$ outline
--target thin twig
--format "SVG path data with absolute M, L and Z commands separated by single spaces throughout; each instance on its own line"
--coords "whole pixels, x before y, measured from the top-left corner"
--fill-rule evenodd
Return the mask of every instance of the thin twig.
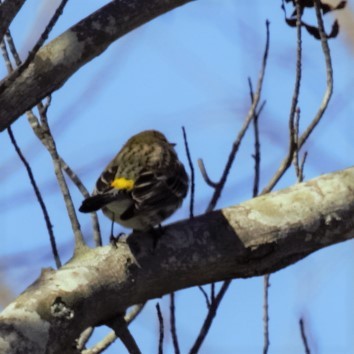
M 295 136 L 294 135 L 295 143 L 295 150 L 294 154 L 293 163 L 295 168 L 295 172 L 297 177 L 297 182 L 300 183 L 304 180 L 304 165 L 306 160 L 307 154 L 307 152 L 305 152 L 302 158 L 301 162 L 299 162 L 299 150 L 298 146 L 299 138 L 299 127 L 300 115 L 300 111 L 298 108 L 297 111 L 295 118 L 294 132 Z
M 270 36 L 269 31 L 269 22 L 267 19 L 266 24 L 266 42 L 260 73 L 258 78 L 256 91 L 253 97 L 252 103 L 243 125 L 233 145 L 223 172 L 222 176 L 218 182 L 211 200 L 206 210 L 208 212 L 214 209 L 224 187 L 230 170 L 241 142 L 247 130 L 252 119 L 253 119 L 259 103 L 262 89 L 267 62 L 269 49 Z M 232 281 L 228 280 L 223 282 L 222 286 L 215 296 L 215 289 L 212 283 L 211 293 L 212 299 L 210 308 L 197 338 L 189 354 L 197 353 L 205 338 L 210 328 L 218 307 L 223 297 Z M 203 169 L 206 177 L 207 175 L 202 160 L 199 160 L 198 162 L 203 175 Z
M 17 79 L 30 64 L 33 60 L 35 56 L 38 51 L 42 46 L 47 39 L 50 33 L 57 21 L 61 15 L 66 4 L 67 4 L 68 0 L 62 0 L 46 27 L 42 34 L 32 49 L 29 53 L 26 59 L 21 66 L 18 67 L 16 71 L 9 75 L 7 79 L 7 83 L 0 86 L 0 93 L 2 93 L 10 83 Z
M 90 195 L 88 191 L 80 179 L 77 175 L 67 164 L 60 156 L 60 160 L 61 166 L 64 171 L 67 175 L 80 191 L 85 198 L 89 197 Z M 98 220 L 97 213 L 91 213 L 92 224 L 93 228 L 94 242 L 97 247 L 102 246 L 102 241 L 99 223 Z
M 41 121 L 41 125 L 31 110 L 26 112 L 30 124 L 35 133 L 51 155 L 54 166 L 54 170 L 60 187 L 62 192 L 69 217 L 73 230 L 75 238 L 75 251 L 77 251 L 83 247 L 85 247 L 84 239 L 80 229 L 80 226 L 75 211 L 68 187 L 62 172 L 61 159 L 57 152 L 55 142 L 51 133 L 47 120 L 47 110 L 51 102 L 51 98 L 47 96 L 47 101 L 44 106 L 40 101 L 37 105 Z M 8 44 L 17 64 L 20 65 L 21 61 L 11 35 L 9 31 L 7 31 L 6 38 Z M 45 30 L 49 33 L 52 28 L 48 27 L 52 23 L 53 26 L 60 15 L 57 10 L 50 23 Z M 65 1 L 62 2 L 58 9 L 63 5 L 64 6 Z M 5 48 L 1 45 L 1 49 Z M 57 15 L 56 19 L 53 18 Z
M 262 62 L 262 65 L 257 84 L 257 86 L 253 101 L 243 125 L 233 145 L 226 164 L 221 178 L 215 190 L 211 200 L 208 206 L 206 211 L 208 212 L 214 209 L 223 189 L 234 160 L 242 140 L 255 113 L 257 109 L 261 94 L 262 86 L 266 68 L 267 61 L 269 48 L 269 22 L 267 19 L 266 24 L 266 44 Z
M 315 116 L 312 121 L 307 128 L 302 134 L 299 138 L 298 145 L 298 149 L 302 149 L 301 148 L 309 137 L 323 116 L 323 115 L 327 108 L 332 95 L 333 89 L 333 72 L 331 60 L 330 50 L 328 44 L 328 40 L 324 28 L 323 21 L 320 8 L 321 4 L 320 0 L 314 0 L 315 9 L 320 37 L 322 49 L 324 56 L 326 67 L 326 89 L 321 102 L 318 110 Z M 292 159 L 289 153 L 282 162 L 279 168 L 272 179 L 269 183 L 263 190 L 261 194 L 269 193 L 274 187 L 276 183 L 284 174 L 290 165 Z
M 30 166 L 23 154 L 17 143 L 11 128 L 9 126 L 8 132 L 10 139 L 17 153 L 25 167 L 28 175 L 41 209 L 43 213 L 44 218 L 48 232 L 52 251 L 55 263 L 58 270 L 61 266 L 61 262 L 54 235 L 53 228 L 49 215 L 48 211 L 45 204 L 39 189 Z M 9 73 L 13 72 L 13 67 L 10 60 L 6 46 L 4 41 L 1 41 L 0 45 L 2 54 L 3 56 Z
M 296 111 L 295 117 L 294 128 L 294 137 L 295 149 L 293 159 L 293 163 L 298 182 L 301 182 L 302 179 L 300 170 L 299 161 L 299 150 L 298 146 L 299 134 L 300 111 L 299 107 Z
M 184 127 L 182 127 L 184 143 L 186 150 L 189 166 L 191 173 L 191 195 L 190 208 L 189 212 L 190 218 L 193 218 L 194 212 L 193 213 L 194 205 L 194 169 L 190 152 L 188 144 L 187 136 L 186 131 Z M 201 173 L 202 171 L 202 176 L 203 176 L 206 183 L 213 186 L 214 184 L 209 178 L 204 166 L 203 161 L 199 158 L 198 162 Z M 200 286 L 197 288 L 199 288 L 205 297 L 207 304 L 208 309 L 210 306 L 210 302 L 207 294 L 204 289 Z
M 60 258 L 57 247 L 53 230 L 53 227 L 45 204 L 40 191 L 36 182 L 30 165 L 24 156 L 16 141 L 11 128 L 9 126 L 8 132 L 10 139 L 18 155 L 25 167 L 36 196 L 42 210 L 44 218 L 48 232 L 52 251 L 55 262 L 58 269 L 61 267 L 61 263 Z
M 10 52 L 12 55 L 14 59 L 16 66 L 20 66 L 22 63 L 13 41 L 9 28 L 5 34 L 5 39 L 8 45 Z
M 184 141 L 187 157 L 190 169 L 191 177 L 191 187 L 190 206 L 190 218 L 193 218 L 194 216 L 194 204 L 195 184 L 195 180 L 194 167 L 192 161 L 189 147 L 186 133 L 184 125 L 182 128 Z
M 301 337 L 304 345 L 305 351 L 306 354 L 311 354 L 310 348 L 309 347 L 307 338 L 304 325 L 304 322 L 303 318 L 300 318 L 299 322 Z
M 175 294 L 174 292 L 170 294 L 170 327 L 173 344 L 175 354 L 180 354 L 177 332 L 176 327 L 175 308 Z
M 194 344 L 189 353 L 190 354 L 197 354 L 209 330 L 213 320 L 216 315 L 217 311 L 222 299 L 231 283 L 231 280 L 226 280 L 222 285 L 218 293 L 215 298 L 215 300 L 211 305 L 210 309 L 201 329 L 199 334 Z
M 42 143 L 48 150 L 46 132 L 42 124 L 39 123 L 38 118 L 34 115 L 32 110 L 26 112 L 28 120 L 34 132 L 38 138 Z M 83 195 L 84 197 L 88 197 L 89 193 L 79 178 L 75 173 L 58 154 L 58 157 L 61 167 L 72 181 L 77 187 Z M 93 228 L 94 241 L 96 246 L 102 246 L 102 241 L 98 219 L 97 214 L 95 213 L 91 213 L 91 216 Z M 51 101 L 48 96 L 46 105 L 38 104 L 38 108 L 41 113 L 41 121 L 43 122 L 46 116 L 47 108 Z
M 255 151 L 252 156 L 254 159 L 255 163 L 254 170 L 255 170 L 253 187 L 253 197 L 254 197 L 258 195 L 260 179 L 260 162 L 261 158 L 260 151 L 259 126 L 259 115 L 264 106 L 265 102 L 263 102 L 260 108 L 260 112 L 255 112 L 253 120 L 254 136 L 254 141 L 255 139 L 254 146 Z M 252 79 L 248 78 L 249 86 L 250 91 L 251 103 L 253 103 L 254 97 L 253 89 L 251 80 Z
M 260 144 L 258 123 L 259 114 L 265 105 L 262 105 L 259 111 L 255 113 L 254 120 L 253 119 L 254 125 L 255 147 L 255 152 L 253 156 L 255 161 L 255 172 L 253 188 L 253 197 L 257 196 L 259 192 L 260 174 Z M 263 319 L 264 339 L 263 354 L 268 354 L 269 344 L 269 304 L 268 299 L 269 281 L 270 275 L 268 274 L 264 276 L 264 288 L 263 286 L 264 293 L 264 310 Z M 251 80 L 249 78 L 249 83 L 251 102 L 254 98 L 252 84 Z
M 209 299 L 209 297 L 207 293 L 202 286 L 198 286 L 199 289 L 202 293 L 205 298 L 207 307 L 209 309 L 211 305 L 211 303 Z
M 296 18 L 297 40 L 296 60 L 295 81 L 293 95 L 290 109 L 289 118 L 289 144 L 288 151 L 287 155 L 274 175 L 268 184 L 263 190 L 261 194 L 267 193 L 271 191 L 290 166 L 293 160 L 295 151 L 294 130 L 294 123 L 295 117 L 298 101 L 300 89 L 302 69 L 302 33 L 301 18 L 302 14 L 299 0 L 296 0 Z M 298 145 L 298 150 L 300 147 Z
M 82 351 L 84 349 L 86 344 L 92 335 L 94 330 L 94 328 L 93 327 L 89 327 L 81 333 L 80 337 L 77 339 L 76 348 L 78 351 Z
M 296 152 L 295 136 L 294 123 L 295 115 L 299 97 L 301 78 L 302 45 L 301 18 L 301 11 L 299 1 L 297 0 L 296 3 L 296 12 L 297 20 L 296 24 L 297 30 L 297 43 L 296 66 L 295 83 L 289 117 L 289 143 L 288 154 L 282 165 L 285 172 L 290 166 L 294 156 L 294 152 Z M 269 338 L 269 294 L 270 274 L 266 274 L 264 277 L 264 304 L 263 327 L 264 337 L 263 354 L 267 354 L 268 352 L 270 343 Z M 279 169 L 269 184 L 268 187 L 273 188 L 282 176 L 281 169 Z M 266 193 L 264 188 L 261 194 Z
M 309 152 L 305 151 L 302 158 L 300 165 L 301 179 L 299 182 L 302 182 L 304 178 L 304 167 L 308 154 L 308 153 Z
M 108 322 L 107 325 L 113 329 L 117 337 L 119 337 L 122 342 L 127 349 L 130 354 L 141 354 L 141 352 L 134 338 L 130 332 L 128 328 L 128 326 L 123 316 L 118 316 L 113 320 Z
M 159 322 L 159 341 L 158 350 L 158 354 L 163 354 L 163 347 L 164 331 L 164 327 L 163 318 L 159 304 L 157 302 L 156 306 L 157 314 Z
M 299 142 L 301 148 L 313 130 L 319 122 L 323 115 L 326 110 L 333 92 L 333 72 L 330 51 L 327 36 L 325 32 L 324 27 L 323 20 L 321 12 L 321 0 L 314 0 L 315 9 L 322 49 L 324 55 L 326 67 L 326 90 L 324 94 L 323 98 L 318 111 L 315 117 L 311 123 L 305 131 L 300 137 Z
M 270 343 L 269 338 L 269 291 L 270 281 L 269 283 L 270 276 L 271 275 L 267 274 L 263 277 L 264 281 L 264 284 L 263 289 L 264 293 L 263 294 L 264 302 L 263 309 L 264 339 L 263 350 L 263 354 L 267 354 L 268 352 L 269 347 Z
M 140 314 L 146 303 L 146 302 L 144 303 L 135 305 L 130 311 L 128 314 L 126 314 L 124 318 L 127 323 L 129 324 L 133 321 L 134 321 L 136 317 Z
M 78 252 L 87 247 L 84 240 L 77 217 L 73 203 L 68 186 L 64 177 L 62 169 L 61 160 L 57 151 L 55 142 L 49 127 L 46 114 L 40 110 L 41 123 L 40 128 L 41 126 L 42 136 L 41 141 L 47 149 L 51 156 L 54 167 L 54 171 L 60 188 L 62 193 L 67 211 L 71 224 L 74 235 L 75 241 L 75 252 Z M 29 113 L 28 117 L 32 115 Z M 33 120 L 33 114 L 32 117 Z
M 2 55 L 4 59 L 7 70 L 10 74 L 13 70 L 13 67 L 11 63 L 11 61 L 9 57 L 5 42 L 2 40 L 0 43 L 0 47 Z
M 110 333 L 104 338 L 99 342 L 95 344 L 92 348 L 85 350 L 82 351 L 82 354 L 97 354 L 101 353 L 107 349 L 117 338 L 117 337 L 114 331 Z M 125 315 L 124 319 L 127 324 L 130 324 L 138 315 L 142 310 L 145 304 L 146 303 L 143 304 L 135 305 L 131 311 L 127 314 Z M 83 344 L 82 348 L 83 348 L 87 341 Z
M 292 100 L 289 117 L 289 145 L 287 158 L 285 158 L 281 167 L 276 173 L 266 188 L 262 192 L 261 194 L 267 193 L 274 187 L 281 177 L 289 167 L 293 161 L 294 155 L 298 150 L 298 148 L 294 122 L 297 108 L 300 89 L 302 68 L 301 69 L 302 59 L 302 42 L 301 19 L 302 14 L 299 0 L 296 0 L 296 17 L 297 39 L 296 64 L 296 69 L 294 90 Z M 268 352 L 270 343 L 269 338 L 269 294 L 270 274 L 266 274 L 264 277 L 264 313 L 263 317 L 264 333 L 264 337 L 263 354 L 267 354 Z
M 210 286 L 210 297 L 211 305 L 214 301 L 215 303 L 215 283 L 211 283 Z
M 207 184 L 208 185 L 214 188 L 216 188 L 218 187 L 218 183 L 215 182 L 210 179 L 206 170 L 204 163 L 202 159 L 198 159 L 197 162 L 198 162 L 198 166 L 202 175 L 202 176 L 204 180 Z

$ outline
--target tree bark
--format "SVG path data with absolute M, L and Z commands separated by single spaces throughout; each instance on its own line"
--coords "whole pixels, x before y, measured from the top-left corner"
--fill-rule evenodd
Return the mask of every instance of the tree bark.
M 19 12 L 25 1 L 26 0 L 4 0 L 0 5 L 0 41 L 2 40 L 5 33 L 8 29 L 11 23 L 17 14 Z
M 354 167 L 322 176 L 308 182 L 250 200 L 244 203 L 173 224 L 166 227 L 155 249 L 153 249 L 153 236 L 146 233 L 133 234 L 117 243 L 117 247 L 111 245 L 90 250 L 75 257 L 59 270 L 45 269 L 37 280 L 3 311 L 0 317 L 0 353 L 9 353 L 76 353 L 74 346 L 75 340 L 85 328 L 102 324 L 123 313 L 127 307 L 184 288 L 234 278 L 247 278 L 277 271 L 301 259 L 319 249 L 354 237 Z
M 115 0 L 98 10 L 75 25 L 39 50 L 31 64 L 22 71 L 21 66 L 10 75 L 0 82 L 0 132 L 5 129 L 21 115 L 34 106 L 41 100 L 62 86 L 70 76 L 74 74 L 78 69 L 100 54 L 114 41 L 134 29 L 160 15 L 193 0 Z

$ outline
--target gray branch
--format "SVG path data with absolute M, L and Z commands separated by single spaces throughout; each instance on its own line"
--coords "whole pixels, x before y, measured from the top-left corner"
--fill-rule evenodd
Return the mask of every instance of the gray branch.
M 61 87 L 71 75 L 88 62 L 102 53 L 112 42 L 141 25 L 166 12 L 191 1 L 192 0 L 114 0 L 81 21 L 63 33 L 38 51 L 30 65 L 19 74 L 17 70 L 22 71 L 21 66 L 10 75 L 0 82 L 0 131 L 4 130 L 22 114 L 33 107 L 42 99 Z
M 133 234 L 115 246 L 107 246 L 89 250 L 71 260 L 59 270 L 45 269 L 37 280 L 3 311 L 0 317 L 0 353 L 76 353 L 73 348 L 75 341 L 86 328 L 104 323 L 116 315 L 123 314 L 127 307 L 188 287 L 234 278 L 245 278 L 271 273 L 290 265 L 317 250 L 354 237 L 354 167 L 341 171 L 325 175 L 305 183 L 249 200 L 241 204 L 169 225 L 153 251 L 153 236 L 146 234 Z
M 5 33 L 13 20 L 25 2 L 25 0 L 6 0 L 2 2 L 0 1 L 0 41 L 2 40 Z

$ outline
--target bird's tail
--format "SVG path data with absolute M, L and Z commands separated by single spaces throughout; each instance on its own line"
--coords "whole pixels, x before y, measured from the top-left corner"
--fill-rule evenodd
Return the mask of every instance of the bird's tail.
M 96 211 L 100 209 L 106 205 L 112 202 L 117 200 L 117 196 L 113 194 L 109 193 L 106 194 L 100 194 L 88 197 L 82 203 L 82 204 L 79 209 L 80 212 L 87 213 Z

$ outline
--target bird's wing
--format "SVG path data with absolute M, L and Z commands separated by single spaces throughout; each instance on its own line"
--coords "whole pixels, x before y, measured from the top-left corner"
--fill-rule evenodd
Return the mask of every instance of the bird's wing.
M 173 203 L 177 203 L 183 199 L 187 193 L 188 187 L 188 177 L 184 169 L 183 165 L 178 162 L 176 166 L 167 170 L 155 172 L 149 171 L 143 172 L 137 180 L 134 188 L 132 191 L 132 197 L 135 201 L 136 209 L 143 209 L 156 208 L 156 206 L 159 208 Z

